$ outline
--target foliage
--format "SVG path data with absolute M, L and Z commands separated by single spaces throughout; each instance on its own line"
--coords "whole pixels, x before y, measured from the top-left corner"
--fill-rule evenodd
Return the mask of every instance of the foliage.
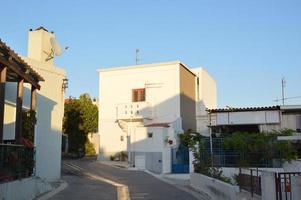
M 85 144 L 85 156 L 92 156 L 96 155 L 96 152 L 93 144 L 88 140 L 87 140 Z
M 83 123 L 79 124 L 79 128 L 85 132 L 86 133 L 92 133 L 97 132 L 98 126 L 98 110 L 97 106 L 93 104 L 91 97 L 87 94 L 83 94 L 79 96 L 78 102 L 80 106 L 80 111 L 82 122 Z
M 116 155 L 111 155 L 110 158 L 111 161 L 127 161 L 128 160 L 128 156 L 126 152 L 122 151 L 115 154 Z
M 37 121 L 36 116 L 36 112 L 32 110 L 22 110 L 22 133 L 23 137 L 33 142 L 34 142 L 34 133 L 35 125 Z
M 196 173 L 200 173 L 223 181 L 226 182 L 231 183 L 231 179 L 228 178 L 222 175 L 222 171 L 220 168 L 214 167 L 211 166 L 212 162 L 211 161 L 211 157 L 207 152 L 203 151 L 202 151 L 205 147 L 204 141 L 203 139 L 204 137 L 197 133 L 193 132 L 189 129 L 188 131 L 178 135 L 180 140 L 180 143 L 186 146 L 188 146 L 193 153 L 195 160 L 193 161 L 194 169 Z
M 96 132 L 98 125 L 98 110 L 97 106 L 93 104 L 91 99 L 88 94 L 82 94 L 79 99 L 72 99 L 65 103 L 65 109 L 63 123 L 63 132 L 68 135 L 69 147 L 69 152 L 79 154 L 91 154 L 91 146 L 88 141 L 87 137 L 89 133 Z
M 292 134 L 288 130 L 284 130 L 284 133 L 280 132 L 266 133 L 243 133 L 239 132 L 225 135 L 223 145 L 225 149 L 237 150 L 241 152 L 247 152 L 248 154 L 252 154 L 260 153 L 260 157 L 263 159 L 272 159 L 276 157 L 280 157 L 285 160 L 289 161 L 297 158 L 297 154 L 290 141 L 278 141 L 276 136 L 283 135 L 287 135 Z M 243 163 L 246 165 L 251 162 L 246 159 L 247 163 Z M 263 154 L 260 152 L 266 152 Z
M 246 155 L 244 159 L 240 161 L 239 166 L 249 166 L 255 162 L 257 163 L 265 159 L 281 158 L 288 161 L 292 160 L 297 158 L 297 153 L 294 147 L 291 142 L 287 141 L 278 141 L 276 136 L 289 135 L 293 134 L 291 130 L 286 129 L 279 131 L 275 131 L 271 133 L 236 133 L 224 135 L 223 140 L 222 146 L 224 150 L 235 150 L 239 152 L 246 153 L 243 155 Z M 231 179 L 223 176 L 221 168 L 212 167 L 210 152 L 204 151 L 205 147 L 205 142 L 204 137 L 197 133 L 189 131 L 179 135 L 180 143 L 188 146 L 193 153 L 195 159 L 193 162 L 195 172 L 199 173 L 216 178 L 229 183 L 231 182 Z

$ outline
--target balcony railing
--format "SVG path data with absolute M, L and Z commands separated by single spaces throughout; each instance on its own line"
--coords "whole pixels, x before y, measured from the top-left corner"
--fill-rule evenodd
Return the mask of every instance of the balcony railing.
M 133 102 L 129 103 L 125 103 L 119 104 L 117 106 L 117 119 L 152 119 L 153 115 L 153 110 L 151 104 L 147 102 Z
M 28 177 L 34 175 L 35 159 L 35 149 L 33 148 L 29 148 L 22 145 L 4 144 L 0 144 L 0 183 Z

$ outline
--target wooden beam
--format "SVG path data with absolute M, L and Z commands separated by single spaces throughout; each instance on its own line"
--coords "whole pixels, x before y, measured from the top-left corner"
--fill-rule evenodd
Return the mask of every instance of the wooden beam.
M 3 141 L 3 133 L 4 119 L 4 115 L 5 97 L 5 88 L 6 76 L 7 68 L 4 66 L 0 66 L 0 143 L 4 142 Z
M 20 144 L 22 135 L 22 114 L 23 96 L 23 87 L 24 79 L 22 79 L 18 81 L 17 87 L 17 91 L 16 108 L 16 113 L 15 130 L 15 140 L 17 144 Z
M 20 71 L 20 67 L 19 67 L 14 63 L 9 61 L 9 59 L 7 60 L 4 58 L 0 56 L 0 63 L 5 64 L 3 65 L 7 66 L 13 71 L 21 77 L 26 81 L 37 88 L 38 89 L 40 89 L 40 84 L 39 86 L 38 81 L 33 80 L 32 77 L 21 70 Z
M 31 86 L 31 100 L 30 109 L 34 111 L 36 111 L 36 104 L 37 90 L 34 86 Z

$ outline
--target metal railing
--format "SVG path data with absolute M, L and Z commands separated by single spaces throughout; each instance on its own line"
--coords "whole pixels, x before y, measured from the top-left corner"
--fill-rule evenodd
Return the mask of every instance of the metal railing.
M 261 174 L 262 170 L 254 169 L 246 168 L 248 169 L 239 168 L 239 173 L 237 177 L 237 182 L 240 188 L 240 190 L 242 189 L 247 191 L 251 193 L 252 197 L 256 194 L 260 196 L 261 196 L 262 192 L 261 187 Z
M 0 183 L 28 177 L 34 175 L 35 163 L 35 149 L 33 148 L 28 148 L 22 145 L 8 144 L 0 144 Z
M 131 119 L 129 118 L 136 119 L 144 119 L 142 118 L 152 119 L 153 117 L 153 109 L 150 103 L 148 102 L 129 102 L 131 103 L 126 103 L 116 104 L 116 118 L 119 119 Z
M 301 172 L 278 172 L 280 173 L 275 173 L 276 194 L 276 199 L 279 200 L 285 199 L 286 200 L 292 200 L 292 186 L 291 177 L 294 176 L 301 176 Z
M 211 157 L 211 150 L 209 149 L 201 149 L 200 152 L 201 160 L 202 160 L 207 157 L 208 158 L 212 158 L 213 162 L 212 163 L 214 167 L 274 167 L 275 163 L 275 159 L 270 159 L 265 156 L 266 152 L 244 152 L 235 150 L 213 149 L 212 151 L 213 155 Z M 276 156 L 273 158 L 277 158 L 280 159 L 280 156 Z M 282 163 L 278 163 L 279 166 Z

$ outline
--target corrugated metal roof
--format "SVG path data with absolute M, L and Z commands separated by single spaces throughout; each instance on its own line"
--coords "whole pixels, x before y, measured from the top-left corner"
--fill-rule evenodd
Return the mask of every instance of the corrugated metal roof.
M 261 107 L 249 107 L 233 108 L 227 108 L 211 109 L 207 109 L 205 110 L 211 113 L 224 112 L 235 112 L 252 111 L 256 111 L 273 110 L 280 110 L 280 106 L 276 105 L 278 106 Z

